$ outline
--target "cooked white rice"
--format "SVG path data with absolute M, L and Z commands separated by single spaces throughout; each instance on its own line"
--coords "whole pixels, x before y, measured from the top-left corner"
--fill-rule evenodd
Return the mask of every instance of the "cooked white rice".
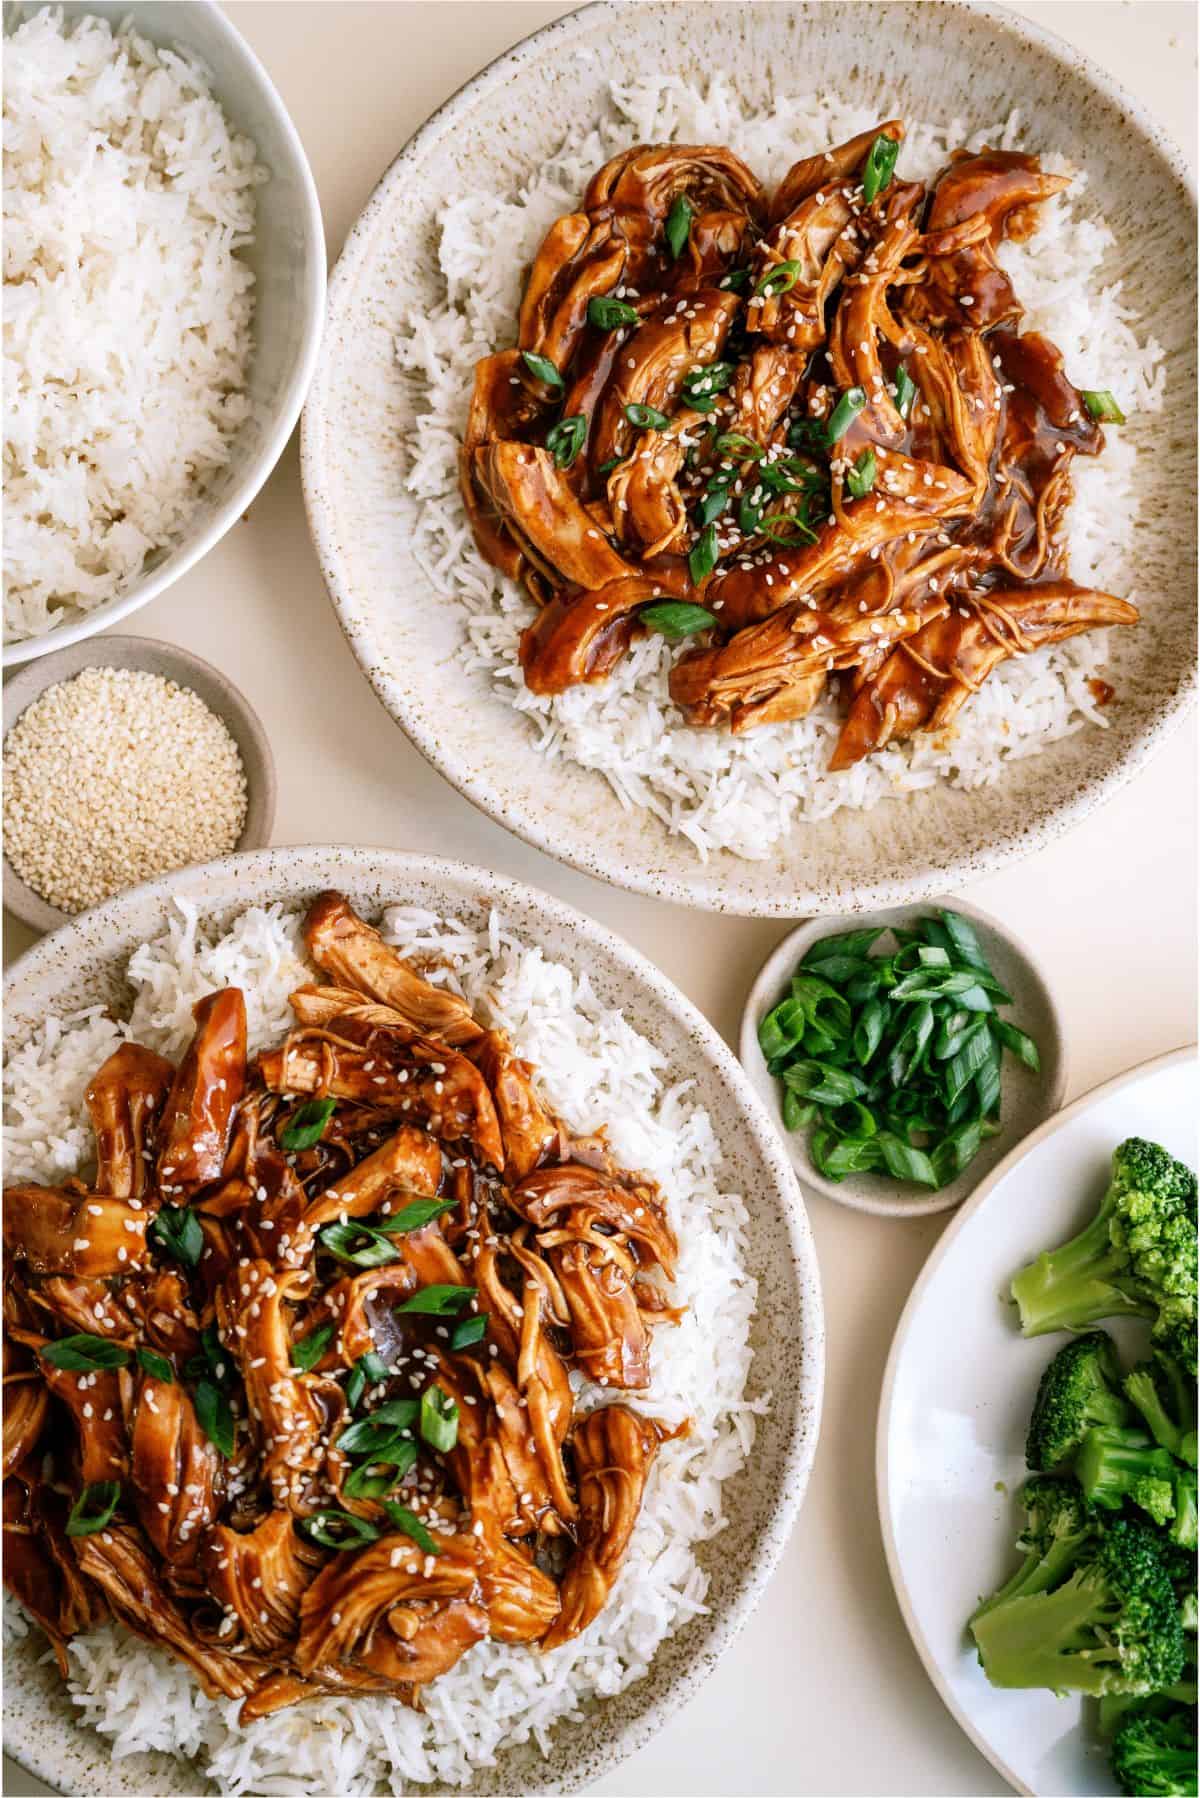
M 428 977 L 452 987 L 509 1032 L 519 1052 L 536 1063 L 547 1096 L 577 1132 L 604 1125 L 617 1157 L 661 1179 L 681 1248 L 674 1298 L 688 1309 L 679 1327 L 655 1330 L 652 1387 L 628 1402 L 673 1422 L 692 1419 L 688 1437 L 664 1444 L 653 1470 L 629 1556 L 606 1608 L 583 1636 L 548 1655 L 489 1641 L 428 1688 L 423 1714 L 388 1698 L 328 1698 L 237 1728 L 237 1701 L 208 1700 L 182 1665 L 111 1624 L 72 1642 L 70 1690 L 84 1718 L 111 1739 L 115 1756 L 156 1748 L 193 1756 L 223 1792 L 284 1794 L 402 1792 L 413 1782 L 459 1785 L 506 1745 L 534 1740 L 549 1753 L 555 1720 L 576 1715 L 589 1700 L 613 1695 L 643 1676 L 659 1643 L 703 1609 L 707 1582 L 695 1548 L 723 1527 L 722 1482 L 742 1465 L 752 1445 L 759 1402 L 744 1399 L 756 1285 L 743 1266 L 744 1205 L 720 1185 L 721 1153 L 707 1113 L 689 1094 L 689 1083 L 669 1084 L 662 1054 L 594 993 L 587 977 L 518 942 L 495 912 L 485 933 L 413 908 L 394 907 L 383 916 L 384 935 L 406 953 L 439 955 L 446 964 Z M 83 1108 L 83 1088 L 99 1061 L 126 1034 L 176 1057 L 191 1033 L 191 1007 L 203 993 L 230 981 L 247 992 L 252 1051 L 287 1028 L 287 993 L 309 974 L 298 958 L 297 917 L 278 906 L 250 909 L 216 941 L 199 926 L 195 908 L 182 899 L 163 934 L 133 955 L 127 973 L 136 996 L 129 1022 L 117 1025 L 94 1010 L 47 1022 L 7 1066 L 4 1094 L 6 1178 L 53 1181 L 86 1168 L 91 1143 Z M 602 1396 L 584 1385 L 581 1403 Z
M 464 606 L 463 661 L 490 674 L 498 696 L 527 717 L 529 751 L 602 771 L 623 806 L 645 808 L 692 842 L 702 859 L 721 847 L 748 858 L 763 858 L 792 826 L 939 781 L 968 789 L 1003 778 L 1004 765 L 1104 717 L 1087 685 L 1106 660 L 1105 632 L 1005 663 L 944 736 L 925 735 L 872 756 L 848 772 L 831 774 L 826 767 L 840 728 L 840 709 L 831 695 L 805 720 L 736 737 L 687 727 L 667 696 L 673 650 L 659 637 L 639 642 L 607 681 L 546 699 L 525 690 L 518 662 L 518 637 L 535 612 L 523 591 L 486 564 L 475 549 L 457 486 L 456 457 L 478 357 L 513 343 L 523 275 L 551 221 L 574 208 L 593 171 L 615 151 L 641 140 L 730 144 L 769 185 L 796 160 L 867 129 L 878 116 L 828 93 L 777 97 L 770 112 L 751 112 L 721 74 L 705 90 L 674 77 L 648 75 L 626 86 L 613 84 L 608 115 L 506 193 L 460 191 L 440 209 L 439 258 L 447 299 L 430 313 L 414 312 L 396 348 L 410 379 L 417 413 L 406 485 L 421 504 L 414 547 L 433 584 Z M 1102 459 L 1076 462 L 1077 499 L 1070 518 L 1072 573 L 1128 596 L 1132 479 L 1139 415 L 1161 409 L 1164 376 L 1159 345 L 1140 341 L 1118 281 L 1104 286 L 1099 273 L 1114 237 L 1088 207 L 1085 174 L 1051 153 L 1048 168 L 1076 173 L 1072 188 L 1045 207 L 1042 228 L 1028 244 L 1004 246 L 1001 255 L 1027 308 L 1026 325 L 1052 335 L 1079 385 L 1112 388 L 1134 424 L 1110 431 Z M 954 146 L 1023 144 L 1020 116 L 1005 120 L 909 122 L 900 167 L 905 176 L 931 177 Z
M 68 31 L 58 10 L 46 6 L 5 41 L 4 124 L 5 639 L 30 639 L 122 593 L 141 574 L 147 556 L 177 542 L 208 480 L 228 463 L 231 441 L 251 410 L 245 387 L 251 340 L 253 274 L 239 252 L 253 240 L 256 185 L 266 177 L 249 139 L 232 132 L 200 66 L 167 49 L 157 49 L 127 25 L 114 34 L 107 20 L 85 15 Z

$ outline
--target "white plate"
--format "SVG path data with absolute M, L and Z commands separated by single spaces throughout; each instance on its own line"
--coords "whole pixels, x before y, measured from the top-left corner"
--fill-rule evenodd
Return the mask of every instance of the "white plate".
M 963 1629 L 980 1596 L 995 1589 L 1015 1564 L 1016 1492 L 1025 1476 L 1024 1441 L 1038 1376 L 1064 1337 L 1020 1338 L 1006 1290 L 1011 1276 L 1038 1252 L 1068 1238 L 1090 1218 L 1106 1183 L 1111 1150 L 1134 1133 L 1160 1142 L 1172 1153 L 1195 1165 L 1196 1055 L 1188 1048 L 1147 1063 L 1087 1094 L 1042 1127 L 996 1170 L 947 1230 L 918 1279 L 898 1325 L 883 1384 L 877 1439 L 878 1503 L 890 1574 L 912 1639 L 942 1699 L 973 1742 L 1018 1792 L 1046 1798 L 1099 1798 L 1117 1791 L 1103 1756 L 1082 1726 L 1083 1702 L 1040 1691 L 999 1691 L 988 1685 Z M 1119 1340 L 1137 1342 L 1141 1326 L 1113 1328 Z

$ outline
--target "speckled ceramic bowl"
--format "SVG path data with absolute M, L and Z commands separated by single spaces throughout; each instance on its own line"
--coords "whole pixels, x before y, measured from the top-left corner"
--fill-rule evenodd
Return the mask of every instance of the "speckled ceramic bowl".
M 882 1216 L 914 1218 L 944 1211 L 961 1204 L 999 1161 L 1060 1108 L 1067 1083 L 1067 1061 L 1061 1013 L 1048 976 L 1028 949 L 997 918 L 955 897 L 855 915 L 841 919 L 825 918 L 805 924 L 784 938 L 763 966 L 750 991 L 743 1014 L 739 1046 L 741 1062 L 776 1125 L 803 1188 L 855 1209 Z M 937 1190 L 865 1173 L 834 1182 L 821 1174 L 810 1158 L 807 1131 L 788 1131 L 782 1119 L 780 1082 L 770 1074 L 758 1040 L 758 1029 L 765 1015 L 787 995 L 789 981 L 806 954 L 820 938 L 858 927 L 911 928 L 916 918 L 942 908 L 957 910 L 973 923 L 993 972 L 1015 1001 L 1002 1012 L 1032 1035 L 1040 1051 L 1041 1069 L 1037 1076 L 1018 1066 L 1010 1055 L 1004 1056 L 1000 1132 L 983 1143 L 974 1159 L 956 1180 Z
M 331 282 L 326 334 L 303 425 L 303 477 L 312 531 L 327 584 L 351 647 L 382 701 L 432 763 L 474 802 L 521 837 L 589 873 L 676 902 L 744 914 L 796 916 L 896 903 L 957 887 L 1064 832 L 1139 767 L 1189 698 L 1195 665 L 1193 352 L 1194 204 L 1181 158 L 1147 114 L 1103 72 L 1046 32 L 1000 7 L 820 0 L 809 5 L 645 2 L 589 5 L 518 45 L 460 91 L 417 133 L 383 178 L 347 242 Z M 1132 253 L 1112 260 L 1130 302 L 1171 357 L 1166 410 L 1148 429 L 1137 473 L 1143 520 L 1129 582 L 1148 602 L 1138 630 L 1113 633 L 1111 678 L 1121 693 L 1106 730 L 1088 728 L 1007 769 L 996 785 L 971 793 L 940 787 L 798 827 L 760 862 L 717 851 L 706 863 L 644 810 L 625 811 L 600 775 L 535 753 L 529 724 L 496 694 L 485 671 L 468 672 L 456 656 L 464 634 L 461 607 L 433 590 L 413 551 L 414 502 L 402 486 L 404 445 L 414 414 L 394 354 L 394 336 L 408 308 L 432 309 L 443 297 L 433 259 L 436 213 L 447 196 L 469 190 L 507 190 L 603 107 L 608 87 L 652 67 L 705 81 L 718 69 L 753 103 L 777 88 L 837 88 L 874 112 L 993 121 L 1019 106 L 1030 144 L 1064 148 L 1086 171 L 1099 212 Z
M 9 1045 L 18 1046 L 47 1014 L 102 1002 L 119 1010 L 130 1002 L 121 971 L 133 948 L 161 929 L 171 895 L 183 892 L 197 902 L 203 920 L 226 921 L 248 905 L 276 900 L 302 905 L 324 887 L 338 886 L 369 914 L 389 902 L 410 902 L 481 926 L 495 907 L 509 927 L 549 956 L 585 967 L 600 999 L 616 1006 L 664 1052 L 670 1080 L 692 1079 L 694 1095 L 710 1112 L 733 1190 L 743 1193 L 749 1210 L 748 1267 L 758 1281 L 758 1307 L 752 1328 L 753 1364 L 747 1393 L 772 1395 L 749 1462 L 729 1483 L 726 1504 L 737 1520 L 735 1553 L 722 1537 L 698 1550 L 710 1578 L 706 1612 L 659 1648 L 647 1678 L 573 1722 L 556 1726 L 549 1760 L 532 1745 L 507 1750 L 467 1788 L 472 1794 L 573 1791 L 594 1781 L 648 1739 L 699 1686 L 749 1615 L 772 1572 L 802 1500 L 816 1444 L 823 1382 L 824 1334 L 818 1273 L 803 1202 L 778 1138 L 734 1057 L 700 1013 L 643 957 L 584 916 L 536 890 L 460 864 L 378 850 L 304 847 L 235 856 L 132 890 L 40 942 L 15 965 L 4 984 Z M 6 1652 L 5 1747 L 31 1770 L 65 1792 L 100 1792 L 119 1798 L 196 1793 L 198 1776 L 192 1764 L 160 1755 L 111 1760 L 105 1740 L 81 1725 L 36 1632 Z
M 269 841 L 273 827 L 276 797 L 274 760 L 262 722 L 240 689 L 210 663 L 174 645 L 148 638 L 114 635 L 74 644 L 26 666 L 5 684 L 3 691 L 3 720 L 5 735 L 40 694 L 90 668 L 132 669 L 158 675 L 194 692 L 225 724 L 238 749 L 247 782 L 247 810 L 242 832 L 234 848 L 243 851 L 258 849 Z M 3 861 L 3 900 L 5 908 L 37 931 L 53 931 L 68 921 L 68 915 L 47 901 L 18 874 L 6 855 Z

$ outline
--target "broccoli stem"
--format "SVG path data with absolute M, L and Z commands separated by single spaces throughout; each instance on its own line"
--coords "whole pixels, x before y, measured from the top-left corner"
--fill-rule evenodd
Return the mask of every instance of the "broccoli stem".
M 1112 1246 L 1109 1227 L 1112 1199 L 1107 1197 L 1093 1220 L 1077 1236 L 1054 1249 L 1042 1253 L 1012 1279 L 1011 1293 L 1019 1308 L 1022 1333 L 1028 1337 L 1065 1329 L 1081 1329 L 1116 1315 L 1153 1318 L 1158 1310 L 1152 1299 L 1130 1293 L 1114 1282 L 1129 1270 L 1129 1254 Z

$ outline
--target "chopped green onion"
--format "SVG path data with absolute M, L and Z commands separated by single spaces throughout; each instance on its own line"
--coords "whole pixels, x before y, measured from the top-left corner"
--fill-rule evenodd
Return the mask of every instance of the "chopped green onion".
M 799 1095 L 787 1087 L 783 1093 L 781 1111 L 784 1125 L 790 1132 L 803 1127 L 810 1122 L 817 1112 L 817 1107 L 800 1099 Z
M 344 1263 L 366 1269 L 385 1265 L 399 1258 L 399 1252 L 382 1231 L 362 1223 L 351 1221 L 343 1223 L 339 1221 L 324 1225 L 318 1233 L 318 1240 L 328 1252 Z
M 673 260 L 678 261 L 688 241 L 695 215 L 693 208 L 685 195 L 681 194 L 675 198 L 668 215 L 665 228 L 666 240 Z
M 621 465 L 626 458 L 622 456 L 615 456 L 602 463 L 596 473 L 600 476 L 605 476 Z
M 175 1377 L 172 1363 L 166 1358 L 147 1348 L 139 1347 L 137 1351 L 137 1359 L 142 1368 L 152 1376 L 166 1383 L 174 1383 Z
M 121 1497 L 121 1485 L 116 1481 L 85 1484 L 71 1509 L 65 1527 L 66 1536 L 76 1538 L 90 1535 L 102 1530 L 111 1520 Z
M 431 1284 L 421 1288 L 394 1308 L 397 1313 L 441 1316 L 456 1313 L 476 1297 L 476 1287 L 445 1284 Z
M 629 423 L 638 429 L 647 429 L 664 430 L 669 427 L 670 421 L 666 414 L 648 405 L 635 403 L 624 406 L 624 415 Z
M 942 924 L 956 954 L 961 961 L 990 974 L 991 970 L 980 945 L 974 928 L 966 918 L 953 911 L 943 910 L 940 915 Z
M 761 518 L 758 529 L 772 541 L 786 546 L 817 541 L 815 532 L 799 515 L 779 513 Z
M 131 1358 L 130 1349 L 107 1338 L 85 1333 L 77 1333 L 44 1344 L 40 1351 L 42 1358 L 57 1368 L 68 1371 L 91 1371 L 116 1368 L 127 1365 Z
M 890 1132 L 880 1132 L 875 1140 L 878 1142 L 887 1170 L 894 1179 L 916 1183 L 936 1188 L 938 1184 L 937 1176 L 928 1154 L 911 1146 Z
M 748 284 L 751 276 L 751 270 L 747 268 L 739 268 L 729 272 L 720 279 L 717 285 L 720 289 L 730 291 L 743 291 Z
M 913 402 L 917 393 L 917 389 L 905 366 L 901 365 L 897 368 L 895 376 L 895 402 L 896 408 L 902 418 L 907 419 L 910 414 Z
M 381 1217 L 374 1228 L 386 1235 L 391 1235 L 414 1232 L 422 1229 L 439 1216 L 455 1208 L 455 1203 L 451 1200 L 422 1199 L 413 1202 L 387 1217 Z
M 754 287 L 754 294 L 766 298 L 777 297 L 791 290 L 795 285 L 800 273 L 801 265 L 798 260 L 786 260 L 775 265 L 761 277 Z
M 738 527 L 743 536 L 751 536 L 757 533 L 765 500 L 765 491 L 760 487 L 756 487 L 744 494 L 739 504 L 738 519 Z M 757 492 L 758 498 L 753 497 Z
M 1020 1027 L 997 1016 L 996 1007 L 1013 1002 L 989 969 L 972 926 L 957 913 L 947 912 L 886 933 L 879 927 L 833 934 L 810 945 L 782 1001 L 764 1015 L 757 1034 L 769 1073 L 781 1082 L 780 1105 L 784 1129 L 806 1129 L 813 1168 L 835 1182 L 856 1174 L 875 1174 L 936 1189 L 960 1177 L 986 1138 L 999 1131 L 1002 1055 L 1006 1049 L 1032 1072 L 1040 1069 L 1037 1045 Z M 889 954 L 879 940 L 887 933 L 894 946 Z
M 336 1108 L 336 1100 L 330 1097 L 306 1101 L 293 1111 L 278 1136 L 279 1146 L 287 1152 L 297 1152 L 314 1147 L 321 1139 Z
M 292 1364 L 302 1371 L 311 1371 L 321 1360 L 334 1334 L 334 1324 L 331 1322 L 318 1328 L 305 1337 L 293 1343 L 291 1353 Z
M 390 1521 L 396 1529 L 410 1537 L 423 1554 L 435 1555 L 439 1552 L 438 1545 L 426 1527 L 410 1509 L 394 1501 L 384 1500 L 383 1507 Z
M 701 606 L 685 602 L 661 601 L 642 608 L 638 614 L 640 621 L 669 640 L 680 640 L 716 625 L 715 615 Z
M 327 1548 L 341 1550 L 362 1547 L 378 1539 L 381 1533 L 377 1527 L 365 1519 L 339 1509 L 330 1508 L 318 1511 L 299 1521 L 299 1527 L 312 1540 Z
M 448 1453 L 454 1448 L 458 1437 L 459 1406 L 437 1383 L 427 1387 L 421 1399 L 419 1428 L 422 1439 L 437 1452 Z
M 826 422 L 820 419 L 798 418 L 792 421 L 786 433 L 789 447 L 819 452 L 827 448 L 829 443 Z
M 521 351 L 522 358 L 529 371 L 546 385 L 552 388 L 559 389 L 564 386 L 563 378 L 553 362 L 543 356 L 530 351 Z
M 864 199 L 869 205 L 890 184 L 898 157 L 900 144 L 888 135 L 880 132 L 872 142 L 864 164 L 862 183 Z
M 1015 1055 L 1023 1064 L 1034 1072 L 1040 1072 L 1040 1054 L 1034 1040 L 1026 1033 L 1005 1020 L 996 1017 L 991 1020 L 991 1027 L 1001 1045 Z
M 155 1215 L 149 1227 L 149 1236 L 165 1253 L 185 1267 L 194 1268 L 198 1265 L 204 1248 L 204 1234 L 197 1215 L 187 1206 L 163 1206 Z
M 826 425 L 825 442 L 830 447 L 840 441 L 854 420 L 867 404 L 865 391 L 860 387 L 851 387 L 842 393 Z
M 625 325 L 636 325 L 640 318 L 635 308 L 615 297 L 592 297 L 588 302 L 587 317 L 589 324 L 598 329 L 607 332 Z
M 570 467 L 576 459 L 587 437 L 588 421 L 584 414 L 574 414 L 559 421 L 547 434 L 545 446 L 551 453 L 557 467 L 564 469 Z
M 699 525 L 704 526 L 712 522 L 727 509 L 730 499 L 730 488 L 733 478 L 732 470 L 725 478 L 716 477 L 708 484 L 697 513 Z
M 691 369 L 682 382 L 680 396 L 686 406 L 702 413 L 711 412 L 715 405 L 716 396 L 727 389 L 733 378 L 735 371 L 733 363 L 719 361 Z
M 705 528 L 691 549 L 688 560 L 689 572 L 693 585 L 699 587 L 715 567 L 718 560 L 718 549 L 715 525 L 710 523 Z
M 406 1465 L 364 1461 L 354 1468 L 344 1479 L 342 1489 L 347 1497 L 358 1499 L 378 1499 L 395 1487 L 415 1462 L 418 1452 L 415 1444 L 411 1442 L 405 1446 L 412 1452 Z M 374 1471 L 382 1465 L 384 1472 Z
M 205 1434 L 225 1458 L 231 1458 L 234 1452 L 235 1423 L 229 1400 L 223 1391 L 209 1379 L 201 1379 L 196 1386 L 194 1399 L 197 1418 Z
M 877 474 L 877 459 L 873 449 L 868 448 L 860 454 L 846 479 L 847 490 L 852 498 L 859 499 L 864 498 L 874 486 Z
M 367 1388 L 383 1383 L 390 1377 L 390 1370 L 378 1354 L 370 1351 L 357 1359 L 351 1371 L 345 1387 L 347 1406 L 352 1411 L 356 1409 Z
M 1081 390 L 1081 395 L 1089 413 L 1097 422 L 1120 424 L 1126 423 L 1126 418 L 1110 390 Z
M 488 1313 L 483 1313 L 467 1317 L 455 1325 L 449 1337 L 449 1347 L 451 1351 L 457 1351 L 474 1345 L 482 1341 L 486 1334 L 488 1326 Z
M 750 458 L 760 461 L 765 453 L 762 447 L 753 439 L 741 433 L 732 432 L 719 434 L 715 439 L 714 448 L 719 455 L 732 456 L 739 459 Z

